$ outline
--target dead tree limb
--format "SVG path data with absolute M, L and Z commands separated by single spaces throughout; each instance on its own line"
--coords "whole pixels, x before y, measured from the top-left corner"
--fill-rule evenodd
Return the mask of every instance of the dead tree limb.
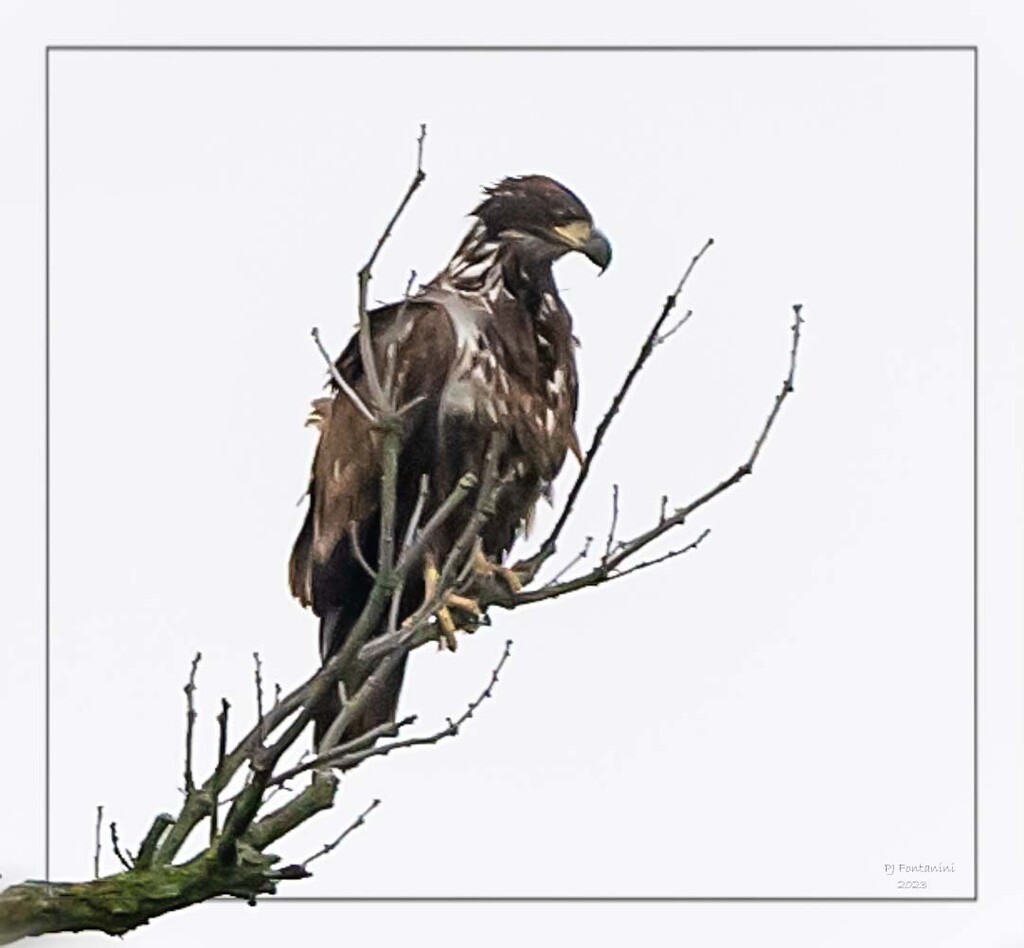
M 358 276 L 359 344 L 366 382 L 362 394 L 346 382 L 314 329 L 314 340 L 328 364 L 336 385 L 373 427 L 380 456 L 380 534 L 376 569 L 369 569 L 372 591 L 341 648 L 304 682 L 286 694 L 276 687 L 273 705 L 264 707 L 260 658 L 255 654 L 256 722 L 229 748 L 227 700 L 221 704 L 216 765 L 200 784 L 193 773 L 197 652 L 185 688 L 184 800 L 178 813 L 155 816 L 132 861 L 121 852 L 113 825 L 112 842 L 124 872 L 82 883 L 28 882 L 0 891 L 0 945 L 47 932 L 92 930 L 121 935 L 165 913 L 224 894 L 250 901 L 275 892 L 279 883 L 309 877 L 309 864 L 335 850 L 378 804 L 376 800 L 346 830 L 303 862 L 278 868 L 279 859 L 267 849 L 336 802 L 340 773 L 404 748 L 435 743 L 456 735 L 489 696 L 511 654 L 507 642 L 483 692 L 442 728 L 423 734 L 407 733 L 417 722 L 413 715 L 340 744 L 345 728 L 404 655 L 439 636 L 434 614 L 446 597 L 470 584 L 482 608 L 515 609 L 625 577 L 696 549 L 707 538 L 708 530 L 682 546 L 638 562 L 636 555 L 752 473 L 786 399 L 793 392 L 802 322 L 800 306 L 795 306 L 788 372 L 747 458 L 730 475 L 671 512 L 664 497 L 653 526 L 627 540 L 618 540 L 619 490 L 614 490 L 611 523 L 601 561 L 578 577 L 565 578 L 588 554 L 592 537 L 573 561 L 545 585 L 535 585 L 538 572 L 555 551 L 605 438 L 629 391 L 655 349 L 677 333 L 691 313 L 665 328 L 688 279 L 712 243 L 710 238 L 690 262 L 647 335 L 639 353 L 595 431 L 579 473 L 552 530 L 534 555 L 514 565 L 523 587 L 515 590 L 507 583 L 470 577 L 467 565 L 509 482 L 497 470 L 501 444 L 491 442 L 481 471 L 468 471 L 423 524 L 428 485 L 424 479 L 411 521 L 402 537 L 396 537 L 397 480 L 404 416 L 414 402 L 401 406 L 392 350 L 378 366 L 372 343 L 366 293 L 380 252 L 422 181 L 425 128 L 420 128 L 414 177 Z M 436 534 L 455 511 L 472 502 L 465 526 L 439 569 L 438 581 L 426 601 L 399 626 L 397 598 Z M 307 731 L 319 702 L 344 679 L 363 682 L 345 701 L 316 754 L 289 767 L 280 763 Z M 180 854 L 197 829 L 208 820 L 209 834 L 198 854 L 182 860 Z M 286 783 L 292 792 L 284 804 L 271 809 L 267 803 Z M 95 874 L 99 876 L 101 811 L 97 819 Z M 221 802 L 221 796 L 234 779 L 242 786 Z M 374 635 L 385 617 L 387 632 Z M 217 812 L 226 806 L 222 826 Z M 356 543 L 357 556 L 369 567 Z

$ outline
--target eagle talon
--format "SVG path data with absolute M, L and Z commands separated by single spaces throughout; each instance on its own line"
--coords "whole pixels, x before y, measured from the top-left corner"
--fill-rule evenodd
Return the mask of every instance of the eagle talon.
M 460 595 L 450 591 L 444 598 L 443 604 L 435 613 L 441 632 L 439 643 L 442 650 L 446 649 L 453 652 L 457 649 L 456 631 L 462 631 L 472 635 L 476 630 L 476 623 L 482 618 L 483 613 L 477 600 Z M 471 624 L 463 625 L 456 622 L 452 617 L 451 609 L 455 609 L 469 614 L 473 620 Z
M 450 593 L 445 596 L 445 604 L 446 606 L 455 608 L 470 614 L 474 619 L 478 619 L 482 617 L 483 613 L 478 601 L 476 599 L 464 596 L 454 593 Z
M 439 630 L 438 639 L 438 645 L 439 651 L 448 651 L 455 652 L 457 648 L 457 640 L 455 634 L 457 627 L 447 606 L 441 606 L 435 614 Z
M 438 639 L 440 650 L 456 651 L 457 647 L 456 633 L 460 628 L 468 632 L 476 631 L 474 626 L 460 626 L 451 615 L 451 608 L 467 613 L 476 621 L 482 618 L 483 612 L 477 600 L 450 591 L 443 596 L 442 603 L 434 613 L 439 632 Z M 434 557 L 428 554 L 424 568 L 424 590 L 426 601 L 435 595 L 439 578 L 439 574 Z
M 518 574 L 510 568 L 499 566 L 498 573 L 506 583 L 513 594 L 520 592 L 523 588 L 523 583 Z
M 478 547 L 474 553 L 474 559 L 473 570 L 479 576 L 492 576 L 497 575 L 507 586 L 512 594 L 516 594 L 522 590 L 523 584 L 518 574 L 512 569 L 503 565 L 491 562 Z

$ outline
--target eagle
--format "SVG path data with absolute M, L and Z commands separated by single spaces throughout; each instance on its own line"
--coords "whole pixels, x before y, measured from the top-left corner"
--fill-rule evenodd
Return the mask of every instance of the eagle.
M 412 404 L 405 417 L 398 466 L 395 526 L 396 543 L 405 535 L 427 474 L 427 493 L 422 510 L 423 523 L 451 493 L 465 472 L 480 472 L 490 443 L 501 444 L 498 471 L 505 485 L 493 516 L 485 523 L 475 554 L 477 571 L 500 572 L 513 585 L 516 578 L 502 563 L 571 452 L 582 459 L 575 428 L 578 388 L 572 320 L 555 283 L 551 265 L 563 255 L 579 251 L 604 272 L 611 260 L 611 246 L 575 193 L 550 177 L 535 174 L 509 177 L 484 190 L 484 198 L 472 212 L 472 225 L 445 268 L 417 291 L 368 313 L 372 350 L 378 367 L 390 357 L 398 405 Z M 340 649 L 369 597 L 380 532 L 380 457 L 370 422 L 332 377 L 330 396 L 314 401 L 310 422 L 320 429 L 308 489 L 308 506 L 289 561 L 291 593 L 319 618 L 320 660 L 326 661 Z M 468 501 L 446 520 L 403 589 L 398 611 L 403 618 L 421 606 L 439 567 L 465 527 L 473 505 Z M 393 719 L 406 667 L 404 660 L 342 735 L 347 741 Z M 338 374 L 368 403 L 368 389 L 357 331 L 335 363 Z M 342 695 L 332 692 L 314 711 L 314 741 L 317 747 L 341 708 Z M 453 649 L 455 624 L 446 605 L 436 615 L 441 641 Z M 352 694 L 362 681 L 342 679 L 344 694 Z

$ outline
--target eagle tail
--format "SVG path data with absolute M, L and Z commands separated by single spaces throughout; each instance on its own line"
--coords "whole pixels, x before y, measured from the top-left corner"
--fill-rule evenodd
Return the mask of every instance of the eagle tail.
M 338 743 L 351 741 L 371 730 L 394 719 L 407 663 L 407 655 L 402 657 L 394 669 L 355 718 L 347 724 L 343 733 L 339 738 Z M 314 711 L 314 747 L 319 750 L 321 742 L 342 708 L 340 690 L 332 690 Z M 344 641 L 352 621 L 346 624 L 342 609 L 328 611 L 320 620 L 321 643 L 327 643 Z M 350 673 L 341 678 L 345 696 L 353 696 L 365 679 Z M 382 628 L 374 634 L 380 634 L 387 630 Z

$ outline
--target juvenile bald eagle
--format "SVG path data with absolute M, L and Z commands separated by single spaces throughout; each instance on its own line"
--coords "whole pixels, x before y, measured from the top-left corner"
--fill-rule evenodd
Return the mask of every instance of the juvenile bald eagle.
M 393 351 L 399 405 L 421 398 L 407 418 L 398 465 L 396 538 L 403 537 L 418 496 L 421 474 L 429 476 L 429 494 L 423 514 L 424 523 L 467 471 L 480 472 L 492 433 L 503 435 L 499 471 L 512 479 L 482 534 L 481 570 L 500 565 L 538 500 L 557 475 L 569 450 L 580 456 L 574 425 L 578 390 L 571 319 L 553 282 L 552 263 L 568 252 L 579 251 L 604 271 L 611 259 L 611 247 L 580 200 L 562 184 L 542 175 L 511 177 L 485 190 L 485 198 L 473 212 L 476 220 L 445 269 L 405 302 L 383 306 L 369 314 L 377 366 Z M 308 510 L 290 558 L 291 592 L 320 618 L 320 653 L 324 661 L 339 649 L 365 604 L 373 581 L 355 556 L 350 529 L 354 524 L 359 546 L 373 567 L 379 540 L 379 457 L 370 439 L 370 423 L 335 385 L 333 397 L 316 400 L 312 418 L 321 430 L 310 477 Z M 404 591 L 399 611 L 405 617 L 423 603 L 426 586 L 465 526 L 472 498 L 447 523 Z M 347 740 L 393 718 L 404 673 L 404 661 L 378 696 L 346 730 Z M 336 364 L 341 375 L 368 402 L 368 394 L 357 335 L 352 337 Z M 337 696 L 317 709 L 315 735 L 317 745 L 341 707 Z M 446 609 L 437 618 L 449 642 L 454 626 Z M 345 681 L 347 695 L 361 682 Z

